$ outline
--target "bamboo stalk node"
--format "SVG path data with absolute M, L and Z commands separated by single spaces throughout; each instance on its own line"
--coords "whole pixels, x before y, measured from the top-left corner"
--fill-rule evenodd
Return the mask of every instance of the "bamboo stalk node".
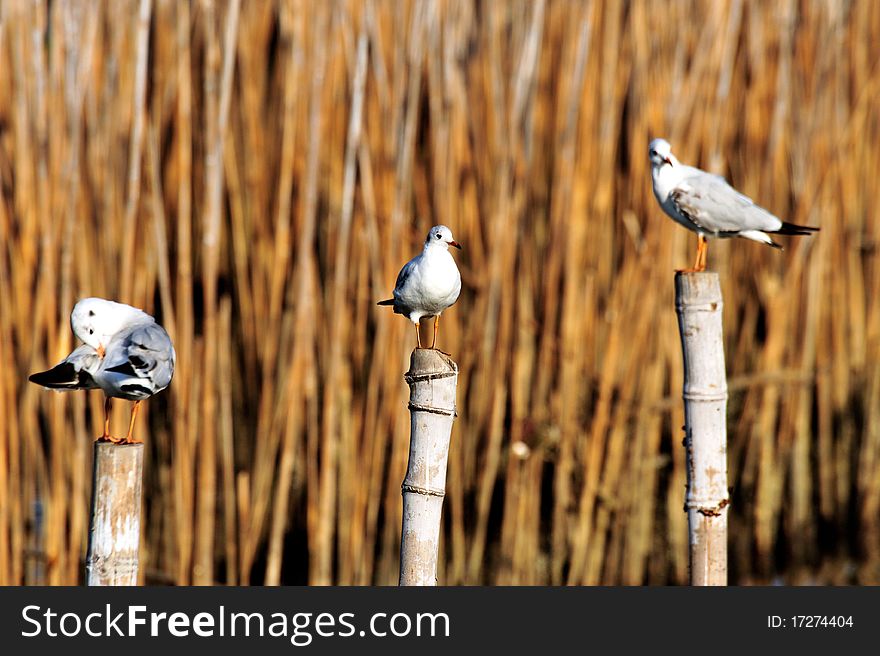
M 444 408 L 440 408 L 424 404 L 420 404 L 410 401 L 407 408 L 411 411 L 416 411 L 427 412 L 435 414 L 457 417 L 457 412 L 454 406 L 451 410 Z
M 415 374 L 408 372 L 404 375 L 404 379 L 409 386 L 413 383 L 423 381 L 440 379 L 457 375 L 457 366 L 452 360 L 448 360 L 455 366 L 455 371 L 453 372 Z
M 700 402 L 709 402 L 726 401 L 728 398 L 728 394 L 726 388 L 722 392 L 716 393 L 697 392 L 685 391 L 682 396 L 685 401 Z
M 724 498 L 715 507 L 697 506 L 696 511 L 705 516 L 716 517 L 720 516 L 724 508 L 729 505 L 730 501 L 729 498 Z
M 684 311 L 689 313 L 700 312 L 708 312 L 713 313 L 723 308 L 723 302 L 719 300 L 701 303 L 700 302 L 692 304 L 688 303 L 676 303 L 676 310 L 680 312 Z M 675 275 L 694 275 L 694 273 L 714 273 L 712 272 L 694 272 L 690 273 L 679 273 Z
M 411 492 L 419 494 L 442 497 L 445 497 L 445 489 L 425 487 L 403 483 L 401 487 L 402 492 Z

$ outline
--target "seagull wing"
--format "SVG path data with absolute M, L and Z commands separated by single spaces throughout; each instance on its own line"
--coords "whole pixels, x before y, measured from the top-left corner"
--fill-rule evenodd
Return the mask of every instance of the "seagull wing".
M 170 338 L 164 328 L 154 322 L 136 326 L 119 334 L 108 346 L 102 373 L 122 395 L 138 399 L 149 397 L 167 387 L 173 376 L 176 356 Z
M 414 271 L 416 266 L 416 262 L 418 258 L 413 258 L 403 266 L 398 275 L 393 293 L 396 298 L 407 283 Z
M 686 177 L 669 193 L 669 198 L 679 212 L 696 225 L 707 231 L 718 234 L 735 234 L 740 232 L 753 230 L 775 232 L 783 226 L 781 220 L 732 187 L 721 177 L 694 169 L 694 174 Z
M 376 305 L 385 306 L 393 306 L 395 314 L 407 314 L 408 312 L 400 297 L 404 294 L 404 289 L 416 268 L 416 263 L 419 257 L 416 257 L 406 263 L 399 272 L 393 291 L 393 298 L 380 301 Z
M 29 377 L 30 381 L 50 389 L 63 390 L 94 389 L 99 387 L 93 376 L 101 364 L 101 360 L 95 349 L 83 343 L 78 347 L 60 363 L 49 370 L 33 374 Z

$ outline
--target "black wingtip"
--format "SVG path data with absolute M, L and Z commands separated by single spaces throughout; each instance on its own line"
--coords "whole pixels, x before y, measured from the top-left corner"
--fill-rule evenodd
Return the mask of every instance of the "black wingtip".
M 127 361 L 115 367 L 109 368 L 105 371 L 118 373 L 129 376 L 136 376 L 138 375 L 130 361 Z
M 804 226 L 791 223 L 783 222 L 781 228 L 775 232 L 778 234 L 789 235 L 809 235 L 820 230 L 820 227 Z
M 136 396 L 140 396 L 146 398 L 153 394 L 152 390 L 144 386 L 136 384 L 126 384 L 121 386 L 122 391 L 123 391 Z
M 394 304 L 394 299 L 388 299 L 381 301 L 377 302 L 377 305 L 382 306 L 393 306 Z
M 30 375 L 28 379 L 29 381 L 47 388 L 62 389 L 76 388 L 79 383 L 77 373 L 73 365 L 65 362 L 58 365 L 52 369 Z

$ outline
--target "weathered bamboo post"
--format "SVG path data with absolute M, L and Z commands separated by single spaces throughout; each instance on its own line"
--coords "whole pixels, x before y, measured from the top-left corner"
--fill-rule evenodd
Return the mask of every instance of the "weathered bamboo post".
M 86 585 L 91 586 L 135 586 L 138 580 L 138 551 L 140 535 L 140 516 L 142 492 L 143 444 L 115 444 L 108 442 L 96 442 L 94 448 L 93 481 L 86 574 Z
M 411 439 L 407 472 L 402 486 L 403 510 L 399 585 L 404 586 L 436 586 L 437 559 L 451 430 L 456 413 L 455 405 L 458 367 L 452 359 L 438 350 L 428 349 L 415 349 L 411 355 L 410 368 L 404 378 L 410 387 Z
M 727 389 L 722 336 L 722 299 L 718 274 L 714 272 L 676 273 L 675 279 L 676 307 L 682 344 L 684 369 L 685 445 L 687 453 L 687 489 L 685 506 L 689 522 L 690 566 L 690 584 L 700 586 L 727 585 L 727 525 L 728 503 L 726 445 L 726 413 Z

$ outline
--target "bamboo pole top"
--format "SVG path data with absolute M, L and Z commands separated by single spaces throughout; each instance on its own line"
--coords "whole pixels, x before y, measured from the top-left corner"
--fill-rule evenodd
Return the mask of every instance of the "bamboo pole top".
M 705 271 L 701 272 L 675 272 L 675 288 L 676 308 L 679 312 L 685 309 L 693 311 L 715 311 L 723 306 L 719 273 L 712 271 Z
M 727 508 L 729 501 L 727 485 L 726 438 L 726 412 L 727 390 L 722 323 L 722 303 L 719 275 L 715 272 L 676 273 L 675 280 L 675 297 L 683 355 L 683 384 L 687 461 L 687 489 L 685 503 L 689 526 L 690 581 L 692 585 L 725 585 L 727 581 Z
M 136 585 L 138 577 L 138 556 L 140 536 L 140 513 L 142 500 L 144 447 L 143 443 L 117 444 L 109 442 L 95 442 L 94 449 L 92 508 L 86 569 L 86 581 L 88 586 L 105 585 Z
M 458 378 L 458 366 L 449 355 L 437 350 L 417 348 L 411 353 L 410 368 L 404 377 L 410 388 L 409 408 L 411 423 L 410 448 L 406 474 L 401 488 L 403 498 L 399 584 L 404 585 L 436 585 L 442 507 L 445 494 L 448 458 L 452 427 L 456 414 L 456 394 Z
M 415 348 L 411 354 L 409 371 L 404 376 L 408 385 L 414 382 L 457 375 L 459 370 L 456 362 L 447 354 L 436 349 Z

